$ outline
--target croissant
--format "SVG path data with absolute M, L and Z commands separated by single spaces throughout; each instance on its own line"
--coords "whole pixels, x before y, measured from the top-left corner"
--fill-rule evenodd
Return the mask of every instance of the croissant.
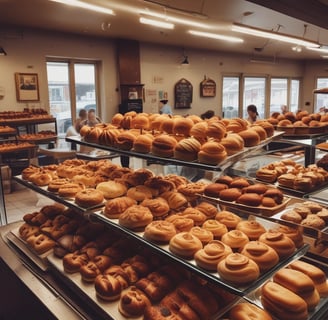
M 104 215 L 109 218 L 112 219 L 118 218 L 125 210 L 133 205 L 137 204 L 136 200 L 126 196 L 122 196 L 117 198 L 111 199 L 106 202 L 104 210 Z

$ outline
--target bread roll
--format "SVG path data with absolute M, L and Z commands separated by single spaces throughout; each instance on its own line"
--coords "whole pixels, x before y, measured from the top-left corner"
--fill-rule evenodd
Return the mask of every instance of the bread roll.
M 182 135 L 186 137 L 189 137 L 190 135 L 190 131 L 194 124 L 192 120 L 189 118 L 179 117 L 174 119 L 173 128 L 173 134 Z
M 247 129 L 245 130 L 237 133 L 243 138 L 245 147 L 250 147 L 255 146 L 259 144 L 261 140 L 259 135 L 255 130 Z
M 183 139 L 178 142 L 175 148 L 174 153 L 174 158 L 185 161 L 192 161 L 197 160 L 198 156 L 198 152 L 199 152 L 201 148 L 201 144 L 200 143 L 196 138 L 191 137 L 189 138 Z
M 235 133 L 229 133 L 226 137 L 222 138 L 220 142 L 225 148 L 227 152 L 228 156 L 235 154 L 243 150 L 244 148 L 244 141 L 241 136 Z
M 272 320 L 272 318 L 268 312 L 260 308 L 253 304 L 245 302 L 233 306 L 229 312 L 229 320 Z
M 133 144 L 133 150 L 137 152 L 144 153 L 148 153 L 151 151 L 152 143 L 154 138 L 152 135 L 148 134 L 144 134 L 137 136 Z
M 176 146 L 177 142 L 173 137 L 168 135 L 163 134 L 154 138 L 151 151 L 155 156 L 164 157 L 173 157 L 174 155 L 174 150 Z
M 200 151 L 198 153 L 198 161 L 205 164 L 216 165 L 223 161 L 223 160 L 227 158 L 227 154 L 226 150 L 224 146 L 218 142 L 214 141 L 211 141 L 204 143 L 201 147 Z

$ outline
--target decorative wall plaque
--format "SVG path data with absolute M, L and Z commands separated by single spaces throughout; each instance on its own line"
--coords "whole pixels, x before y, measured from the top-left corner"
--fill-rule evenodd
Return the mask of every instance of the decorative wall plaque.
M 193 87 L 191 83 L 187 80 L 183 78 L 182 77 L 175 85 L 175 107 L 176 109 L 185 108 L 191 108 L 192 99 L 193 93 Z
M 215 81 L 209 78 L 205 78 L 207 77 L 205 76 L 203 81 L 200 84 L 200 93 L 201 97 L 215 97 L 216 93 L 216 85 Z

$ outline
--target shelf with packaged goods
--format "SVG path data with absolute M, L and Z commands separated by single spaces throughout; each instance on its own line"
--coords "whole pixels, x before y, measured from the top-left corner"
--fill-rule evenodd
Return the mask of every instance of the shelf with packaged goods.
M 155 163 L 165 165 L 171 164 L 180 166 L 191 167 L 198 169 L 201 169 L 209 171 L 224 171 L 224 169 L 254 153 L 258 152 L 262 148 L 274 140 L 280 139 L 284 132 L 278 132 L 276 131 L 272 137 L 266 139 L 256 146 L 252 147 L 246 147 L 241 151 L 233 155 L 229 156 L 223 161 L 216 165 L 212 165 L 201 163 L 197 161 L 191 161 L 191 162 L 180 160 L 173 158 L 169 158 L 159 157 L 154 155 L 150 153 L 139 153 L 129 149 L 129 151 L 116 148 L 112 146 L 103 145 L 95 143 L 91 143 L 83 140 L 80 136 L 75 136 L 67 137 L 66 140 L 68 142 L 79 144 L 109 151 L 119 154 L 127 156 L 139 158 Z

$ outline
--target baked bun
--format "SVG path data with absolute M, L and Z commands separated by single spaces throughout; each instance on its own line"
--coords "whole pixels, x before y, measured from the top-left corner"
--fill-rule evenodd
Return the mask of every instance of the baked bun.
M 203 163 L 211 165 L 216 165 L 223 161 L 223 160 L 227 158 L 227 154 L 226 150 L 224 146 L 218 142 L 214 141 L 211 141 L 204 143 L 201 147 L 200 151 L 198 153 L 198 162 Z
M 235 154 L 243 150 L 244 148 L 244 142 L 243 138 L 239 135 L 235 133 L 229 133 L 226 137 L 222 138 L 220 142 L 225 148 L 227 152 L 228 156 Z
M 127 187 L 123 184 L 118 182 L 112 181 L 105 181 L 107 182 L 102 182 L 97 185 L 96 190 L 101 191 L 106 199 L 111 199 L 123 196 L 125 195 L 127 191 Z
M 178 117 L 174 119 L 173 128 L 173 134 L 186 136 L 186 137 L 190 136 L 190 131 L 194 124 L 192 120 L 190 118 Z
M 219 198 L 224 201 L 231 201 L 229 202 L 236 201 L 242 194 L 241 190 L 238 188 L 230 188 L 222 190 L 221 190 L 219 194 Z
M 231 308 L 229 312 L 229 320 L 272 320 L 272 318 L 268 312 L 260 308 L 253 304 L 245 302 L 236 305 Z
M 120 297 L 122 289 L 121 284 L 118 279 L 111 275 L 106 274 L 108 275 L 98 275 L 95 280 L 95 288 L 96 294 L 99 298 L 103 300 L 108 301 L 118 300 Z
M 244 247 L 249 241 L 249 239 L 247 235 L 241 231 L 237 230 L 231 230 L 223 235 L 222 234 L 221 240 L 222 242 L 231 247 L 234 252 L 238 251 Z
M 137 185 L 137 186 L 129 188 L 127 191 L 126 195 L 131 198 L 138 202 L 141 202 L 145 200 L 146 199 L 152 199 L 154 190 L 144 185 Z
M 104 196 L 102 192 L 98 190 L 94 189 L 86 189 L 76 193 L 75 198 L 75 203 L 79 206 L 84 208 L 88 208 L 93 207 L 97 205 L 102 204 L 104 200 Z
M 133 205 L 124 211 L 119 217 L 119 224 L 129 229 L 136 230 L 144 229 L 144 227 L 150 223 L 153 219 L 153 217 L 150 211 L 147 207 L 145 207 L 138 205 Z
M 204 213 L 207 218 L 208 219 L 215 218 L 215 217 L 218 212 L 218 210 L 216 206 L 207 202 L 203 201 L 196 206 L 197 209 L 203 213 Z
M 250 127 L 250 130 L 253 130 L 257 132 L 260 138 L 260 141 L 262 141 L 266 139 L 267 139 L 267 133 L 265 129 L 262 126 L 255 124 Z
M 206 133 L 207 137 L 216 139 L 217 140 L 221 140 L 226 134 L 226 128 L 222 122 L 220 121 L 213 121 L 208 123 L 208 128 L 207 126 Z
M 214 219 L 208 219 L 203 223 L 202 228 L 207 230 L 211 232 L 213 235 L 214 239 L 220 240 L 223 235 L 228 232 L 228 229 L 225 224 L 221 223 L 218 221 Z
M 116 141 L 115 145 L 118 149 L 127 150 L 129 150 L 128 151 L 132 149 L 135 141 L 136 140 L 136 136 L 132 133 L 129 131 L 123 131 L 116 137 Z
M 155 156 L 164 157 L 173 157 L 174 155 L 174 150 L 176 146 L 177 142 L 175 138 L 171 136 L 163 134 L 154 138 L 152 145 L 152 149 L 151 151 Z
M 243 232 L 247 235 L 250 240 L 257 240 L 260 236 L 262 234 L 266 232 L 266 230 L 263 226 L 262 224 L 257 221 L 253 220 L 243 220 L 238 223 L 236 227 L 236 230 L 239 230 Z
M 233 178 L 233 180 L 231 182 L 229 187 L 232 188 L 237 188 L 242 189 L 246 187 L 250 186 L 250 185 L 249 181 L 245 178 L 241 177 L 235 177 L 237 178 Z
M 194 259 L 197 265 L 198 266 L 206 270 L 215 271 L 217 270 L 218 263 L 227 256 L 232 253 L 232 251 L 230 247 L 222 242 L 217 240 L 213 240 L 204 246 L 204 248 L 197 251 L 194 256 Z
M 220 183 L 225 184 L 229 187 L 231 183 L 234 179 L 231 176 L 225 175 L 217 177 L 216 177 L 214 181 L 216 183 Z
M 227 226 L 228 230 L 230 230 L 235 229 L 238 224 L 241 220 L 241 218 L 237 215 L 232 212 L 224 210 L 222 211 L 217 213 L 216 217 L 215 215 L 215 220 L 216 220 Z
M 256 171 L 256 178 L 258 178 L 258 179 L 266 182 L 271 183 L 275 182 L 277 180 L 278 174 L 276 170 L 275 169 L 261 168 Z
M 204 195 L 211 197 L 218 198 L 221 191 L 225 189 L 228 189 L 228 187 L 226 184 L 218 183 L 211 183 L 207 185 L 206 186 L 204 190 Z
M 213 233 L 210 231 L 202 227 L 198 226 L 195 226 L 191 228 L 189 232 L 193 235 L 197 237 L 202 243 L 203 247 L 205 245 L 214 239 Z
M 243 248 L 241 252 L 241 253 L 255 261 L 259 267 L 261 273 L 265 272 L 274 267 L 279 261 L 279 257 L 275 250 L 266 244 L 259 241 L 249 241 Z
M 252 193 L 263 194 L 267 191 L 269 187 L 267 185 L 260 183 L 256 183 L 254 184 L 247 186 L 249 187 L 244 187 L 242 190 L 243 193 Z
M 158 221 L 153 221 L 148 224 L 145 229 L 144 236 L 146 239 L 159 243 L 168 243 L 171 239 L 176 233 L 176 229 L 173 223 L 168 221 L 156 220 Z
M 261 140 L 259 135 L 255 130 L 247 129 L 245 130 L 237 133 L 243 138 L 245 147 L 250 147 L 255 146 L 259 144 Z
M 305 301 L 299 296 L 288 289 L 274 282 L 270 281 L 263 285 L 261 292 L 261 302 L 264 308 L 271 314 L 278 319 L 303 320 L 308 319 L 308 314 L 307 305 Z
M 246 284 L 256 280 L 260 276 L 260 271 L 258 265 L 251 259 L 239 253 L 232 253 L 218 263 L 217 270 L 221 278 L 232 283 L 240 285 Z
M 198 250 L 202 249 L 202 242 L 195 236 L 188 232 L 181 232 L 172 237 L 169 243 L 169 250 L 174 254 L 180 257 L 187 259 L 191 259 L 195 256 L 194 255 Z
M 201 146 L 201 144 L 196 138 L 190 137 L 180 140 L 177 144 L 174 151 L 174 158 L 185 161 L 192 161 L 197 160 L 198 156 L 198 151 L 199 153 Z
M 252 206 L 256 207 L 262 204 L 263 195 L 260 195 L 256 193 L 245 193 L 241 195 L 236 199 L 236 203 L 242 204 L 248 206 Z
M 111 199 L 110 199 L 105 203 L 105 207 L 103 211 L 105 216 L 109 218 L 113 218 L 113 219 L 117 218 L 128 208 L 133 205 L 135 205 L 138 203 L 133 199 L 132 198 L 125 196 L 121 196 L 123 197 L 119 197 Z
M 206 121 L 202 121 L 195 124 L 194 124 L 190 130 L 190 135 L 199 141 L 201 144 L 205 142 L 207 139 L 206 131 L 208 127 L 208 123 Z
M 154 138 L 153 135 L 149 134 L 142 134 L 138 136 L 137 136 L 133 144 L 133 150 L 136 152 L 143 153 L 147 153 L 151 152 L 151 149 Z
M 291 227 L 283 225 L 279 225 L 277 228 L 278 232 L 280 232 L 284 234 L 293 241 L 297 249 L 303 246 L 304 244 L 303 234 L 302 233 L 298 227 Z
M 149 208 L 154 218 L 157 218 L 162 217 L 168 214 L 170 210 L 169 204 L 168 203 L 164 198 L 160 197 L 157 197 L 153 199 L 145 198 L 141 203 L 141 205 Z

